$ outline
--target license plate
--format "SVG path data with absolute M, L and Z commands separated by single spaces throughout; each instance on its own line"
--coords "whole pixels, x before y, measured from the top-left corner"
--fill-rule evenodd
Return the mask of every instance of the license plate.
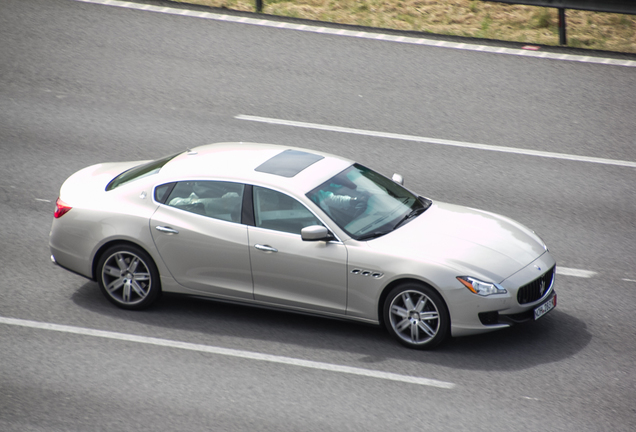
M 534 319 L 536 320 L 538 319 L 553 309 L 556 305 L 556 293 L 553 297 L 546 302 L 534 309 Z

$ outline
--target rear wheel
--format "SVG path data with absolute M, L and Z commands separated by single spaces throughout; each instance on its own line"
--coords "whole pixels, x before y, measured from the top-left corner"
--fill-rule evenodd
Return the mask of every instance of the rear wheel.
M 97 268 L 97 276 L 99 287 L 108 300 L 120 307 L 126 309 L 143 309 L 151 305 L 158 297 L 161 291 L 158 271 L 151 257 L 144 250 L 132 245 L 116 245 L 106 250 L 100 258 Z
M 384 321 L 388 331 L 401 343 L 408 347 L 416 349 L 430 349 L 440 344 L 447 337 L 449 325 L 449 316 L 447 308 L 444 302 L 437 292 L 428 286 L 412 283 L 407 283 L 394 288 L 387 297 L 384 306 Z

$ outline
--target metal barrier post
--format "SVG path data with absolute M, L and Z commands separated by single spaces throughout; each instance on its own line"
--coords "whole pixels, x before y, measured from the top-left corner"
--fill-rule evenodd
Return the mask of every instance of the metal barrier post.
M 565 9 L 585 10 L 589 11 L 636 15 L 636 0 L 482 0 L 502 3 L 515 4 L 519 4 L 542 7 L 550 7 L 558 9 L 559 19 L 559 33 L 560 45 L 567 45 Z
M 566 31 L 566 27 L 565 8 L 558 8 L 558 14 L 559 40 L 560 45 L 567 45 Z
M 262 13 L 263 9 L 263 0 L 255 0 L 255 4 L 256 12 L 258 13 Z

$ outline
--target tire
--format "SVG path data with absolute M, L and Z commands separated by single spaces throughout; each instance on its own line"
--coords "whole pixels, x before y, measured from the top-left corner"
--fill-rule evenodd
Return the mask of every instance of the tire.
M 385 325 L 389 333 L 402 344 L 410 348 L 423 350 L 433 348 L 440 344 L 447 337 L 450 322 L 448 310 L 444 302 L 438 293 L 429 286 L 413 283 L 405 283 L 391 290 L 386 299 L 383 308 L 383 316 Z
M 161 292 L 159 273 L 151 257 L 140 248 L 133 245 L 116 245 L 107 249 L 100 257 L 97 267 L 97 279 L 100 289 L 107 299 L 120 308 L 132 310 L 138 310 L 146 308 L 156 301 Z

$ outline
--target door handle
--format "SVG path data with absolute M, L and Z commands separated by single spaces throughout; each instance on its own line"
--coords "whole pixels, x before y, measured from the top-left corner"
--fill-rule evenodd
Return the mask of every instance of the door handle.
M 277 249 L 267 245 L 256 244 L 255 247 L 258 250 L 268 252 L 278 252 L 278 250 Z
M 161 226 L 157 226 L 154 228 L 159 231 L 164 233 L 171 234 L 177 234 L 180 232 L 177 230 L 169 227 Z

